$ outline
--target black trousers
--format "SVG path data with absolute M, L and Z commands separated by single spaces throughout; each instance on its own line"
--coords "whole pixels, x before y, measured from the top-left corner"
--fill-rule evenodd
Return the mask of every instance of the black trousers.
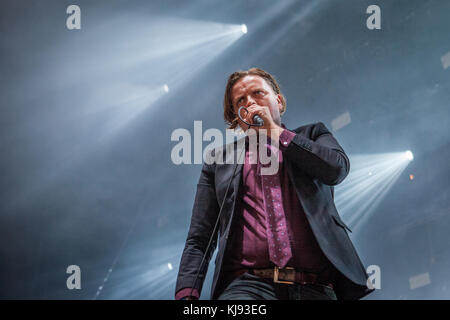
M 337 300 L 334 290 L 330 287 L 326 287 L 321 285 L 317 285 L 285 284 L 275 283 L 270 279 L 265 279 L 249 273 L 244 273 L 232 281 L 225 289 L 218 298 L 220 300 Z

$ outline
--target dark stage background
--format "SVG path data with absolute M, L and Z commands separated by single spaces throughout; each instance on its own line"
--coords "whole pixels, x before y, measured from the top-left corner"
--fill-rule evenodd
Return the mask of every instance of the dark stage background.
M 348 198 L 357 200 L 353 207 L 339 211 L 353 230 L 351 237 L 365 265 L 378 265 L 381 271 L 381 287 L 366 299 L 449 299 L 450 235 L 449 135 L 450 79 L 450 1 L 438 0 L 327 0 L 153 1 L 48 1 L 7 0 L 0 3 L 0 299 L 173 299 L 178 267 L 188 228 L 201 164 L 173 165 L 171 133 L 179 127 L 193 132 L 194 120 L 202 120 L 203 131 L 209 128 L 225 129 L 222 114 L 222 99 L 227 76 L 235 70 L 257 66 L 276 75 L 287 98 L 287 112 L 282 120 L 289 129 L 320 120 L 327 125 L 350 156 L 365 171 L 371 159 L 392 164 L 378 167 L 380 175 L 375 179 L 368 175 L 367 183 L 351 184 L 352 194 L 346 198 L 338 185 L 336 194 L 343 208 Z M 68 30 L 66 8 L 75 3 L 81 8 L 81 30 Z M 366 7 L 374 4 L 381 8 L 381 30 L 368 30 Z M 68 265 L 78 265 L 81 270 L 81 289 L 69 290 L 66 285 Z M 413 151 L 414 160 L 403 166 L 389 162 L 395 152 Z M 209 298 L 214 258 L 204 285 L 202 299 Z M 363 191 L 368 189 L 387 191 L 374 198 Z M 242 33 L 241 24 L 246 24 L 248 32 Z M 361 207 L 360 203 L 370 203 L 370 207 Z

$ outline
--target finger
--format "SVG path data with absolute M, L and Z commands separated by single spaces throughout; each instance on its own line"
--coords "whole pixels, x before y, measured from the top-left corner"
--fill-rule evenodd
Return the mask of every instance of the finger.
M 264 117 L 264 110 L 261 106 L 255 105 L 253 105 L 248 108 L 249 113 L 248 115 L 248 119 L 252 121 L 250 122 L 253 122 L 253 117 L 256 115 L 260 115 L 258 116 Z
M 245 118 L 247 122 L 252 123 L 251 118 L 252 120 L 253 114 L 253 112 L 249 110 L 248 111 Z
M 251 112 L 250 118 L 253 119 L 254 115 L 259 115 L 264 121 L 266 126 L 270 121 L 271 123 L 271 115 L 268 107 L 266 106 L 258 106 L 254 108 L 253 108 Z

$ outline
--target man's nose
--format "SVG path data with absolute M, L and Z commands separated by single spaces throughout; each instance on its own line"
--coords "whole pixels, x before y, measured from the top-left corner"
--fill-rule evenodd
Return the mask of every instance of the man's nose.
M 255 104 L 256 104 L 256 102 L 252 97 L 248 97 L 246 105 L 247 108 L 252 105 Z

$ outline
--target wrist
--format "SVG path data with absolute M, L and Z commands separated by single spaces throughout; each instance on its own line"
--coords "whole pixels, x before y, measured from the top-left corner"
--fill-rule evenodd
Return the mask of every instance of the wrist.
M 283 128 L 279 126 L 274 126 L 274 127 L 270 129 L 270 134 L 271 140 L 273 140 L 278 141 L 282 132 L 284 131 L 284 128 Z

